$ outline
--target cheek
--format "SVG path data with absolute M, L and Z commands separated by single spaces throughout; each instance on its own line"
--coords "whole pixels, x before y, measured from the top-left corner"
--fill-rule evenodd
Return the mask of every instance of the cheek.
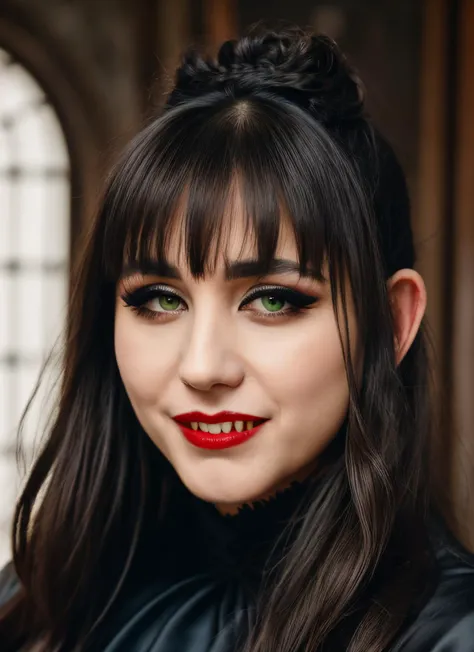
M 332 310 L 316 312 L 313 318 L 302 321 L 298 328 L 288 329 L 288 334 L 270 334 L 259 342 L 254 354 L 256 373 L 260 370 L 262 380 L 275 402 L 280 406 L 282 418 L 297 419 L 302 422 L 313 422 L 317 428 L 337 429 L 347 410 L 349 394 L 345 366 L 337 327 Z
M 177 348 L 169 339 L 177 339 L 170 332 L 166 338 L 161 332 L 159 339 L 157 330 L 153 324 L 140 321 L 128 309 L 120 308 L 116 312 L 115 329 L 115 352 L 117 363 L 124 386 L 132 402 L 136 408 L 144 407 L 148 405 L 155 404 L 175 367 Z

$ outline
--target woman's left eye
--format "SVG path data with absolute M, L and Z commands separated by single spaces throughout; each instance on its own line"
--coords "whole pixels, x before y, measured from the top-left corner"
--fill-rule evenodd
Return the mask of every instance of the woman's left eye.
M 273 313 L 276 312 L 281 312 L 288 302 L 282 298 L 274 295 L 267 295 L 256 299 L 252 302 L 256 305 L 257 309 L 263 308 L 263 310 Z M 288 305 L 291 306 L 291 304 Z
M 256 289 L 245 298 L 240 307 L 243 310 L 249 310 L 263 316 L 275 317 L 280 315 L 299 314 L 306 308 L 317 301 L 317 297 L 306 295 L 300 292 L 286 288 L 269 288 L 261 287 Z

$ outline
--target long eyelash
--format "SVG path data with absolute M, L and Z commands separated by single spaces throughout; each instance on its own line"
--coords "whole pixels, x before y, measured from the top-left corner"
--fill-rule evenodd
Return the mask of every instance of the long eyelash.
M 121 296 L 121 298 L 127 306 L 137 309 L 141 308 L 146 303 L 157 296 L 161 296 L 162 295 L 177 298 L 184 303 L 183 299 L 176 293 L 171 291 L 170 289 L 164 286 L 155 284 L 153 285 L 145 286 L 134 290 L 126 289 Z
M 169 316 L 175 314 L 174 310 L 166 313 L 159 313 L 149 309 L 144 305 L 157 296 L 170 296 L 176 298 L 185 303 L 180 295 L 170 290 L 168 287 L 157 284 L 147 286 L 141 287 L 137 289 L 125 288 L 123 293 L 121 294 L 121 298 L 128 307 L 140 317 L 151 321 L 155 321 L 161 319 L 163 315 Z
M 270 295 L 277 297 L 289 303 L 290 307 L 284 310 L 273 313 L 265 313 L 265 318 L 276 318 L 284 314 L 288 316 L 297 316 L 307 309 L 313 304 L 317 302 L 317 297 L 304 294 L 291 289 L 279 286 L 259 286 L 250 292 L 241 304 L 242 308 L 258 298 Z
M 306 295 L 298 291 L 280 286 L 260 286 L 255 288 L 248 294 L 240 305 L 240 309 L 259 298 L 270 295 L 277 297 L 288 303 L 289 307 L 274 313 L 269 312 L 261 315 L 266 319 L 278 318 L 283 315 L 288 316 L 297 316 L 301 314 L 313 304 L 317 302 L 318 298 L 310 295 Z M 145 307 L 145 304 L 157 296 L 169 296 L 174 297 L 185 303 L 178 293 L 172 292 L 169 287 L 156 284 L 133 289 L 125 289 L 121 296 L 124 303 L 134 311 L 139 316 L 149 320 L 154 320 L 159 319 L 158 313 Z M 168 315 L 174 314 L 173 311 L 168 311 Z

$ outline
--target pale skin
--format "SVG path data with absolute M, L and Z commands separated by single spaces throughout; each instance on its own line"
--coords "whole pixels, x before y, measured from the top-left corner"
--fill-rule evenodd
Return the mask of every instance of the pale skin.
M 278 272 L 263 277 L 226 278 L 226 264 L 254 258 L 257 254 L 250 240 L 242 247 L 245 224 L 236 199 L 232 211 L 232 229 L 213 273 L 200 280 L 193 279 L 183 262 L 177 243 L 170 247 L 168 262 L 177 268 L 179 279 L 134 272 L 118 282 L 115 327 L 115 352 L 122 380 L 134 410 L 144 430 L 173 466 L 186 487 L 201 499 L 215 503 L 222 512 L 234 513 L 240 505 L 263 498 L 311 473 L 321 453 L 339 430 L 347 413 L 349 393 L 342 351 L 328 283 L 290 271 Z M 184 438 L 173 416 L 192 411 L 214 414 L 223 410 L 252 414 L 268 419 L 257 436 L 234 448 L 215 451 L 197 448 Z M 406 355 L 417 333 L 426 308 L 426 289 L 421 277 L 415 270 L 405 269 L 397 272 L 387 283 L 394 320 L 394 335 L 397 364 Z M 275 304 L 271 297 L 281 286 L 301 293 L 310 301 L 299 314 L 291 314 L 285 301 Z M 124 302 L 122 295 L 150 285 L 155 285 L 155 294 L 146 304 L 147 317 L 139 314 Z M 297 263 L 297 250 L 292 232 L 283 222 L 275 258 Z M 351 346 L 356 369 L 361 358 L 353 306 L 349 300 L 348 310 Z M 248 293 L 261 286 L 272 286 L 267 296 L 245 303 Z M 156 293 L 157 283 L 163 291 L 173 293 L 170 300 Z

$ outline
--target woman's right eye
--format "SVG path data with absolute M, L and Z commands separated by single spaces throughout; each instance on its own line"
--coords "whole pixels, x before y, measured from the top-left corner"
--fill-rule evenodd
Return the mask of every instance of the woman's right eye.
M 166 289 L 155 286 L 151 286 L 125 292 L 122 296 L 124 303 L 138 314 L 149 319 L 158 319 L 162 316 L 179 313 L 187 309 L 185 302 L 176 294 Z
M 180 306 L 183 302 L 179 297 L 172 295 L 163 294 L 156 296 L 150 300 L 145 304 L 143 306 L 154 312 L 173 312 L 179 310 Z

